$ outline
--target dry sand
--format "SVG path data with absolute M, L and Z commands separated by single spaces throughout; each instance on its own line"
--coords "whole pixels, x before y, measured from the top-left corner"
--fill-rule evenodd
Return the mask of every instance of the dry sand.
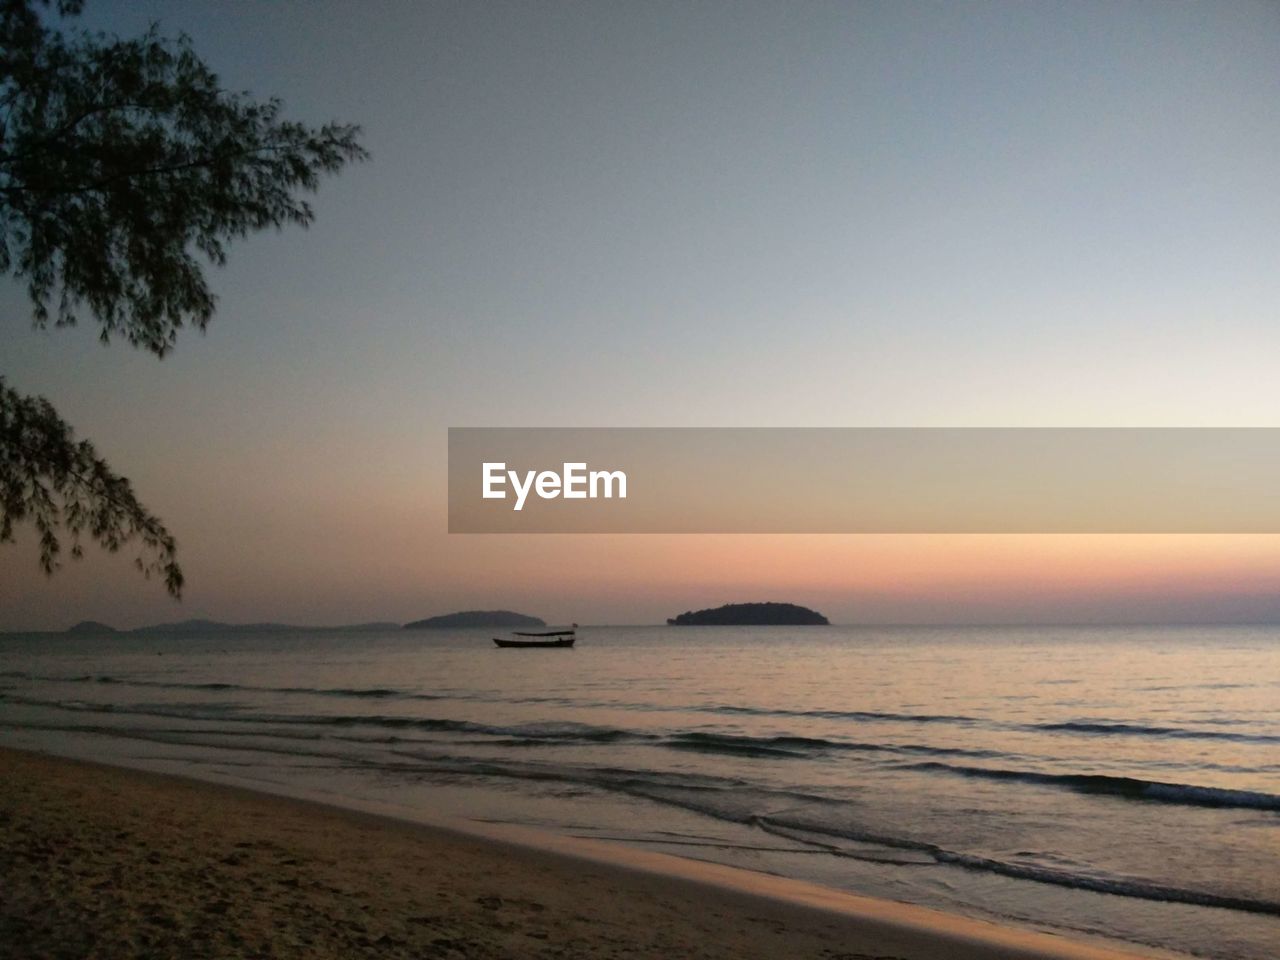
M 9 958 L 227 957 L 386 958 L 815 958 L 821 960 L 906 960 L 1020 957 L 1102 960 L 1121 955 L 1104 949 L 720 867 L 707 869 L 682 860 L 668 873 L 653 872 L 678 861 L 661 855 L 615 855 L 612 863 L 196 781 L 0 749 L 0 955 Z

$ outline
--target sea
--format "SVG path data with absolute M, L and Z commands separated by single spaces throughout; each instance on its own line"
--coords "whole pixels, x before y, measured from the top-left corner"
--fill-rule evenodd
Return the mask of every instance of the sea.
M 363 808 L 373 806 L 410 819 L 454 818 L 509 823 L 731 865 L 1014 925 L 1200 957 L 1273 960 L 1280 955 L 1280 626 L 1164 627 L 582 627 L 572 650 L 498 650 L 486 630 L 0 636 L 0 742 Z

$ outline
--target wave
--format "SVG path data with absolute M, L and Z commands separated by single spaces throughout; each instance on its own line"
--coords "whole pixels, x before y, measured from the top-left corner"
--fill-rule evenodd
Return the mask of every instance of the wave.
M 303 714 L 246 715 L 229 712 L 207 713 L 214 705 L 153 707 L 142 705 L 124 708 L 80 701 L 44 701 L 5 694 L 5 700 L 78 712 L 152 716 L 180 720 L 262 725 L 267 736 L 271 727 L 306 727 L 328 729 L 368 727 L 392 731 L 415 731 L 483 737 L 489 746 L 581 745 L 627 743 L 645 744 L 670 749 L 782 760 L 812 759 L 822 754 L 843 751 L 882 752 L 901 755 L 965 756 L 971 758 L 1009 759 L 1007 755 L 957 748 L 847 742 L 799 736 L 754 737 L 693 731 L 664 735 L 572 722 L 540 722 L 509 725 L 492 725 L 461 719 L 360 714 L 321 715 Z M 1196 807 L 1280 811 L 1280 796 L 1262 792 L 1102 774 L 1062 773 L 966 765 L 934 759 L 904 764 L 897 769 L 926 773 L 939 773 L 1000 782 L 1016 782 L 1126 799 Z M 234 711 L 235 705 L 222 705 L 225 710 Z
M 827 741 L 798 737 L 781 737 L 761 738 L 693 732 L 678 734 L 667 739 L 662 745 L 672 749 L 765 758 L 794 759 L 803 759 L 811 757 L 813 748 L 821 748 L 829 745 Z
M 267 686 L 226 682 L 191 682 L 122 678 L 108 675 L 45 676 L 19 671 L 0 672 L 0 678 L 16 679 L 55 683 L 90 683 L 128 687 L 202 691 L 239 691 L 259 693 L 305 694 L 349 698 L 424 700 L 446 699 L 443 695 L 414 692 L 382 687 L 369 688 L 341 687 Z
M 103 713 L 118 716 L 145 716 L 169 719 L 260 725 L 266 728 L 278 726 L 307 726 L 343 728 L 361 726 L 400 730 L 459 733 L 514 738 L 529 742 L 546 741 L 607 742 L 656 739 L 655 735 L 574 722 L 536 722 L 499 726 L 458 719 L 367 714 L 260 714 L 236 713 L 240 706 L 234 704 L 168 704 L 161 706 L 146 704 L 123 705 L 91 703 L 77 700 L 48 700 L 0 693 L 0 700 L 32 706 L 52 707 L 73 712 Z M 263 735 L 273 735 L 275 731 L 264 728 Z
M 834 856 L 902 866 L 944 865 L 1058 886 L 1154 901 L 1183 903 L 1280 917 L 1280 903 L 1231 893 L 1174 886 L 1140 878 L 1111 876 L 954 850 L 914 837 L 889 835 L 841 822 L 855 811 L 846 799 L 795 789 L 770 789 L 733 776 L 499 758 L 487 759 L 430 751 L 390 736 L 382 741 L 391 748 L 378 758 L 336 752 L 306 730 L 282 734 L 312 741 L 287 748 L 278 743 L 247 743 L 238 735 L 234 750 L 334 759 L 386 773 L 402 772 L 417 777 L 424 773 L 560 783 L 618 793 L 757 829 Z M 1202 805 L 1280 809 L 1279 796 L 1105 776 L 1070 776 L 955 766 L 934 762 L 915 764 L 914 768 L 1069 786 L 1075 789 Z M 450 731 L 495 731 L 532 737 L 599 738 L 600 743 L 627 732 L 581 724 L 529 724 L 500 727 L 440 718 L 337 718 L 339 727 L 376 720 L 376 725 Z M 77 729 L 220 748 L 227 731 L 212 729 L 160 731 L 86 726 Z M 780 750 L 790 740 L 796 748 L 815 746 L 812 738 L 777 737 Z M 243 737 L 280 738 L 282 731 L 243 730 Z M 290 720 L 308 722 L 316 718 L 298 717 Z
M 691 711 L 735 715 L 779 716 L 830 719 L 849 719 L 872 722 L 881 721 L 970 724 L 982 723 L 982 719 L 962 715 L 901 713 L 876 711 L 815 709 L 811 710 L 799 710 L 783 708 L 761 708 L 727 704 L 692 706 Z
M 905 769 L 940 772 L 974 778 L 1001 781 L 1012 781 L 1065 788 L 1082 793 L 1111 795 L 1123 798 L 1192 806 L 1280 811 L 1280 796 L 1261 792 L 1147 780 L 1131 777 L 1096 774 L 1054 774 L 1030 771 L 953 765 L 937 761 L 927 761 L 910 765 Z
M 869 723 L 889 722 L 931 724 L 935 723 L 1022 732 L 1219 740 L 1243 743 L 1280 743 L 1280 735 L 1258 734 L 1168 726 L 1162 726 L 1102 720 L 1080 720 L 1033 723 L 1002 722 L 994 719 L 952 714 L 932 714 L 855 710 L 798 710 L 782 708 L 761 708 L 732 705 L 704 705 L 687 708 L 692 712 L 704 712 L 732 715 L 850 720 Z M 1220 724 L 1241 722 L 1217 720 L 1201 722 Z
M 1280 916 L 1280 903 L 1268 900 L 1178 887 L 1135 878 L 1121 878 L 1077 873 L 1036 865 L 1004 861 L 968 854 L 939 851 L 937 857 L 940 862 L 951 863 L 973 870 L 991 872 L 1010 877 L 1109 894 L 1163 902 L 1180 903 L 1275 916 Z
M 267 693 L 372 700 L 434 701 L 461 700 L 521 704 L 549 704 L 568 707 L 631 710 L 653 713 L 688 712 L 734 716 L 779 717 L 854 721 L 860 723 L 946 724 L 1006 731 L 1097 736 L 1207 740 L 1251 744 L 1280 744 L 1280 735 L 1206 729 L 1099 719 L 1083 719 L 1029 723 L 1010 722 L 958 714 L 909 713 L 889 711 L 773 708 L 730 704 L 671 705 L 588 700 L 565 697 L 538 697 L 510 698 L 480 694 L 436 693 L 384 687 L 343 687 L 265 686 L 224 682 L 190 682 L 123 678 L 106 675 L 43 676 L 20 671 L 0 672 L 0 678 L 61 683 L 98 683 L 130 687 L 219 692 Z M 723 752 L 747 753 L 758 748 L 761 756 L 768 756 L 778 745 L 766 744 L 761 748 L 744 745 L 723 744 Z M 687 744 L 674 746 L 677 750 L 714 750 L 714 746 Z M 1201 721 L 1221 725 L 1241 721 Z
M 926 841 L 830 824 L 816 823 L 803 812 L 835 807 L 847 812 L 845 801 L 801 791 L 761 789 L 735 780 L 699 775 L 681 775 L 625 769 L 511 763 L 396 751 L 400 755 L 441 772 L 519 779 L 564 782 L 622 793 L 689 810 L 721 820 L 746 825 L 847 858 L 909 866 L 932 862 L 1064 887 L 1161 902 L 1183 903 L 1280 917 L 1280 903 L 1260 898 L 1174 886 L 1144 879 L 1081 872 L 951 850 Z M 906 858 L 872 850 L 850 850 L 827 841 L 840 840 L 898 851 L 912 855 Z M 799 812 L 759 813 L 760 809 L 776 809 L 781 801 Z
M 1079 720 L 1036 723 L 1013 723 L 956 714 L 921 714 L 875 711 L 795 710 L 781 708 L 761 708 L 727 705 L 714 705 L 692 708 L 697 711 L 736 715 L 777 716 L 858 721 L 863 722 L 940 723 L 1003 730 L 1042 733 L 1068 733 L 1073 734 L 1219 740 L 1244 743 L 1280 743 L 1280 735 L 1257 734 L 1098 720 Z
M 757 819 L 756 824 L 766 832 L 799 842 L 818 845 L 834 855 L 863 860 L 876 859 L 861 852 L 853 853 L 833 844 L 814 839 L 806 834 L 834 839 L 873 844 L 926 855 L 934 862 L 957 866 L 977 872 L 985 872 L 1064 887 L 1161 902 L 1180 903 L 1276 916 L 1280 916 L 1280 903 L 1264 899 L 1174 886 L 1137 878 L 1078 872 L 1020 861 L 1012 861 L 949 850 L 931 843 L 848 829 L 829 828 L 812 824 L 791 824 L 766 816 Z M 916 862 L 898 860 L 900 866 Z
M 1280 810 L 1280 797 L 1264 793 L 1098 774 L 1058 774 L 1016 769 L 950 764 L 936 757 L 1010 762 L 1017 756 L 991 749 L 934 746 L 926 744 L 857 741 L 793 735 L 756 736 L 700 731 L 653 733 L 574 722 L 540 722 L 500 725 L 448 718 L 356 713 L 324 714 L 250 713 L 235 703 L 99 705 L 76 700 L 49 700 L 25 697 L 8 692 L 0 695 L 11 702 L 76 711 L 278 726 L 308 726 L 324 728 L 370 727 L 398 731 L 412 730 L 480 737 L 490 746 L 547 747 L 629 742 L 680 751 L 775 760 L 809 760 L 842 753 L 863 753 L 931 759 L 897 769 L 956 774 L 976 778 L 1062 787 L 1082 792 L 1193 806 Z M 385 688 L 331 688 L 333 694 L 379 700 L 396 693 Z M 1057 724 L 1049 726 L 1110 730 L 1123 725 L 1111 724 Z M 1267 739 L 1261 735 L 1218 734 L 1233 739 Z M 194 684 L 202 689 L 225 689 L 233 685 Z M 1124 729 L 1171 730 L 1177 728 L 1135 728 L 1127 725 Z M 288 688 L 310 692 L 326 692 L 316 688 Z
M 857 752 L 903 755 L 956 756 L 974 759 L 1007 759 L 1008 755 L 998 751 L 982 749 L 953 747 L 937 747 L 920 744 L 899 744 L 852 741 L 790 735 L 760 737 L 704 732 L 699 731 L 673 734 L 659 739 L 659 745 L 674 749 L 713 753 L 767 757 L 811 759 L 824 753 Z
M 960 757 L 971 759 L 1010 759 L 1004 752 L 984 749 L 852 741 L 790 735 L 759 737 L 698 731 L 667 733 L 652 733 L 573 722 L 536 722 L 508 725 L 494 725 L 459 719 L 368 714 L 273 714 L 240 712 L 240 705 L 228 703 L 100 705 L 78 700 L 55 700 L 26 697 L 0 693 L 0 700 L 73 711 L 148 716 L 196 721 L 200 720 L 269 726 L 296 725 L 336 728 L 364 726 L 396 730 L 452 733 L 494 738 L 484 741 L 491 746 L 529 747 L 622 742 L 643 743 L 665 749 L 749 757 L 785 759 L 813 759 L 824 754 L 850 752 L 913 756 Z M 376 696 L 376 691 L 363 691 L 369 696 Z
M 1261 734 L 1250 734 L 1209 730 L 1200 730 L 1177 727 L 1146 725 L 1107 721 L 1067 721 L 1033 724 L 1027 726 L 1037 731 L 1111 735 L 1146 736 L 1166 738 L 1223 740 L 1237 742 L 1280 743 L 1280 736 Z

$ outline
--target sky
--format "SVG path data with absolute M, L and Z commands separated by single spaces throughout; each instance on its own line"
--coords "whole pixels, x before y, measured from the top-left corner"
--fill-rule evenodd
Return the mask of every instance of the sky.
M 219 311 L 204 335 L 187 330 L 163 362 L 118 342 L 102 347 L 93 326 L 35 332 L 20 284 L 0 284 L 0 370 L 18 390 L 46 395 L 176 533 L 188 585 L 181 605 L 96 548 L 49 580 L 37 570 L 31 533 L 0 549 L 0 629 L 55 629 L 88 617 L 123 626 L 190 617 L 320 623 L 410 619 L 474 606 L 515 608 L 556 621 L 644 623 L 720 602 L 774 599 L 815 605 L 835 622 L 1110 622 L 1280 619 L 1280 536 L 471 536 L 446 533 L 446 429 L 451 426 L 1280 426 L 1280 190 L 1280 5 L 1265 2 L 859 3 L 174 3 L 89 1 L 84 24 L 129 36 L 157 20 L 166 34 L 186 33 L 228 88 L 279 97 L 298 120 L 360 122 L 372 159 L 321 185 L 313 228 L 256 235 L 231 247 L 229 264 L 211 273 Z

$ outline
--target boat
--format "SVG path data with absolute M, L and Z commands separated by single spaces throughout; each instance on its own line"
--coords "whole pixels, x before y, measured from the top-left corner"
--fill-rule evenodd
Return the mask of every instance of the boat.
M 577 624 L 573 624 L 572 629 L 537 632 L 529 632 L 513 631 L 513 637 L 521 639 L 508 639 L 492 638 L 495 645 L 500 648 L 572 648 L 575 642 Z

